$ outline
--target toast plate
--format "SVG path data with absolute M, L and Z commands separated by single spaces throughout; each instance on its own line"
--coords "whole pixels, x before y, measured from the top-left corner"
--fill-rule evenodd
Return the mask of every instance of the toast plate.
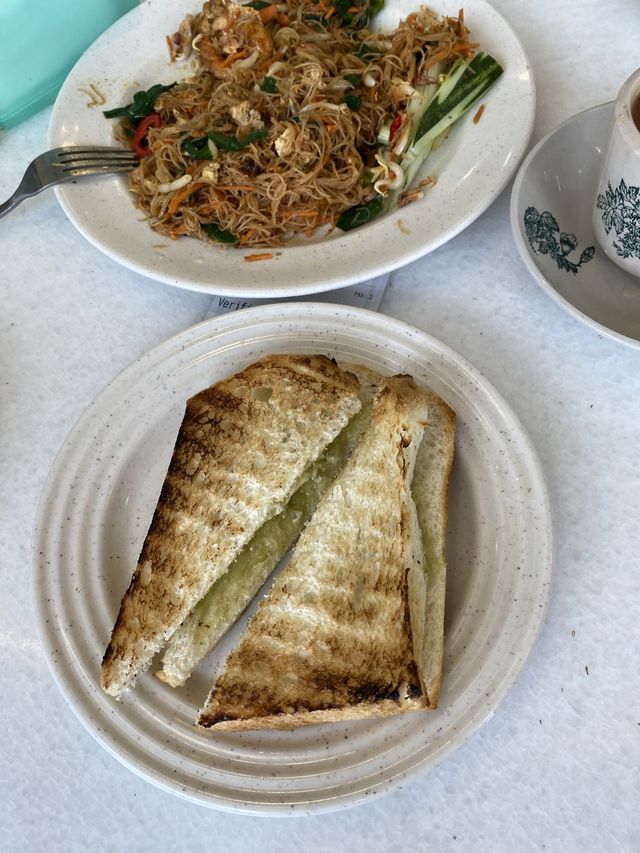
M 273 253 L 273 259 L 247 264 L 243 258 L 255 250 L 227 250 L 192 239 L 172 240 L 153 231 L 133 204 L 125 176 L 112 176 L 57 186 L 55 192 L 68 218 L 91 243 L 117 262 L 144 275 L 171 285 L 228 296 L 248 295 L 272 299 L 331 290 L 380 276 L 436 249 L 474 221 L 508 183 L 529 143 L 535 111 L 535 89 L 530 66 L 522 46 L 506 21 L 484 0 L 469 0 L 464 4 L 465 18 L 474 39 L 503 63 L 505 72 L 483 100 L 487 106 L 478 124 L 473 123 L 474 108 L 456 124 L 445 143 L 429 158 L 427 172 L 438 176 L 437 185 L 420 201 L 350 233 L 335 230 L 331 235 L 287 245 Z M 49 130 L 49 146 L 113 143 L 113 122 L 103 118 L 102 109 L 129 103 L 134 92 L 160 82 L 169 83 L 189 73 L 189 63 L 169 65 L 164 34 L 174 32 L 186 12 L 200 9 L 200 0 L 148 0 L 119 20 L 89 48 L 71 71 L 54 105 Z M 418 0 L 388 0 L 375 25 L 387 30 L 419 6 Z M 458 15 L 460 0 L 435 0 L 429 4 L 442 13 Z M 94 91 L 104 96 L 106 104 L 97 106 Z
M 404 323 L 367 311 L 340 306 L 304 303 L 261 306 L 207 321 L 174 337 L 134 362 L 98 396 L 76 424 L 56 459 L 41 498 L 34 540 L 34 594 L 41 638 L 54 678 L 76 715 L 95 738 L 125 765 L 164 789 L 207 806 L 260 814 L 296 814 L 337 809 L 388 789 L 425 766 L 437 764 L 472 735 L 490 717 L 523 666 L 541 626 L 548 596 L 552 550 L 551 514 L 544 477 L 534 448 L 506 403 L 474 367 L 439 341 Z M 118 703 L 100 691 L 100 665 L 123 593 L 129 582 L 164 479 L 187 397 L 268 353 L 324 353 L 343 361 L 357 362 L 386 373 L 408 372 L 443 396 L 458 414 L 456 456 L 450 490 L 446 638 L 442 696 L 439 709 L 383 719 L 320 725 L 287 732 L 223 733 L 200 732 L 193 722 L 222 661 L 239 636 L 240 622 L 181 689 L 173 690 L 146 672 L 133 691 Z

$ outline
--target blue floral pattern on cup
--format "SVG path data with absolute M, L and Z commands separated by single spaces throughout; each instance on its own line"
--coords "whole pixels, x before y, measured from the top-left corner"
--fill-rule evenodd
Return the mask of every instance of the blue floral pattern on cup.
M 578 260 L 571 260 L 568 256 L 578 247 L 578 240 L 574 234 L 561 232 L 555 217 L 548 211 L 540 213 L 535 207 L 529 206 L 524 213 L 524 223 L 525 231 L 532 249 L 536 253 L 548 255 L 557 262 L 558 269 L 577 274 L 581 265 L 591 260 L 595 253 L 595 249 L 592 245 L 584 249 Z
M 597 208 L 602 210 L 602 220 L 607 236 L 613 228 L 619 241 L 612 244 L 619 256 L 623 258 L 635 257 L 640 258 L 640 188 L 636 186 L 627 186 L 623 178 L 614 190 L 609 180 L 604 194 L 598 194 L 597 203 Z

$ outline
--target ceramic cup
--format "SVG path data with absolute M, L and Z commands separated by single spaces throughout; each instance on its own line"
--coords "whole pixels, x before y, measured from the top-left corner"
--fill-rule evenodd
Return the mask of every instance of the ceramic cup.
M 629 273 L 640 276 L 640 68 L 626 80 L 617 97 L 609 137 L 598 184 L 593 215 L 593 227 L 597 241 L 610 259 Z

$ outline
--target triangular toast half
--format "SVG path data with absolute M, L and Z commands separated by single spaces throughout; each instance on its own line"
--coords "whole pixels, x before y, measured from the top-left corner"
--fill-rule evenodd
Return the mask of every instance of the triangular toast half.
M 129 688 L 214 582 L 226 572 L 230 564 L 263 523 L 280 512 L 315 459 L 361 408 L 357 379 L 325 356 L 275 355 L 263 358 L 228 379 L 221 381 L 189 400 L 165 481 L 130 585 L 123 598 L 113 632 L 102 663 L 101 683 L 104 690 L 116 697 Z
M 422 537 L 410 488 L 415 461 L 429 413 L 430 393 L 422 391 L 410 376 L 397 376 L 387 379 L 375 399 L 370 424 L 340 475 L 329 489 L 303 533 L 291 559 L 252 618 L 237 648 L 231 653 L 200 714 L 198 724 L 220 730 L 291 728 L 311 723 L 381 716 L 430 706 L 417 669 L 411 625 L 411 610 L 424 620 L 426 584 L 411 582 L 411 574 L 425 578 Z M 410 603 L 410 595 L 423 597 Z
M 446 539 L 448 523 L 448 496 L 455 451 L 456 416 L 446 401 L 429 388 L 422 388 L 423 397 L 428 405 L 428 420 L 417 455 L 411 486 L 421 532 L 425 560 L 419 565 L 422 570 L 409 573 L 409 595 L 414 654 L 421 682 L 430 710 L 437 708 L 439 703 L 444 651 L 444 631 L 446 580 Z M 363 401 L 371 399 L 384 384 L 385 377 L 363 365 L 350 363 L 341 365 L 356 375 L 360 383 L 360 394 Z

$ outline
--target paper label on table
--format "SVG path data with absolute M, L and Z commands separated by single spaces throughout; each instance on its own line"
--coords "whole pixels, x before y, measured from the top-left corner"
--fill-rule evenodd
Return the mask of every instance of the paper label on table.
M 237 298 L 222 296 L 214 297 L 209 307 L 204 319 L 242 309 L 276 301 L 281 302 L 307 301 L 336 303 L 373 310 L 377 310 L 386 289 L 389 279 L 389 273 L 385 275 L 343 288 L 326 292 L 279 299 L 256 299 L 248 297 Z

